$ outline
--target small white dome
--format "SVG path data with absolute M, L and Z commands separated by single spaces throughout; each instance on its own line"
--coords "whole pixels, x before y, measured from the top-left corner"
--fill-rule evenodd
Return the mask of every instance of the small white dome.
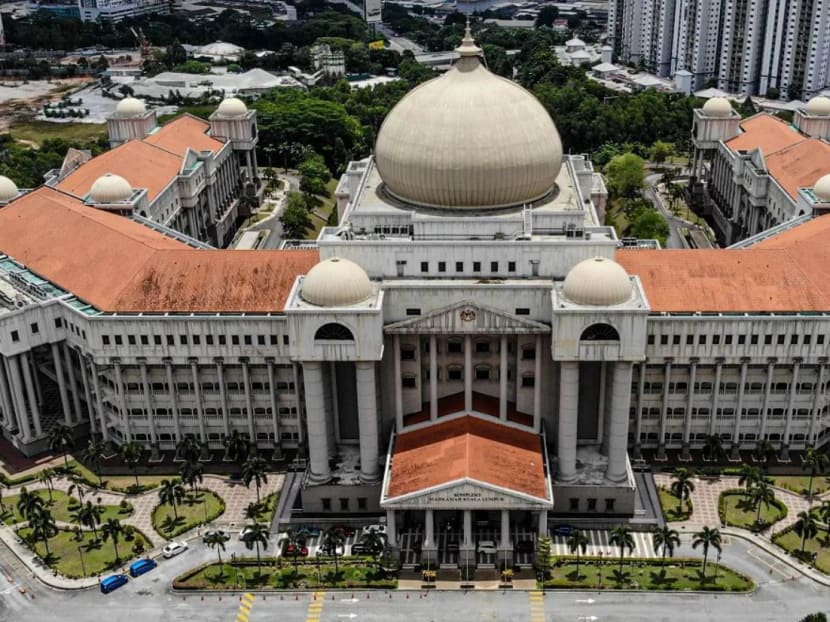
M 247 106 L 239 98 L 232 97 L 223 100 L 216 109 L 219 116 L 231 118 L 240 118 L 245 116 L 248 111 Z
M 585 47 L 585 44 L 586 45 L 584 41 L 578 38 L 572 38 L 566 42 L 566 46 L 569 47 L 580 47 L 578 46 Z
M 822 202 L 830 202 L 830 173 L 820 178 L 814 185 L 813 192 L 817 199 Z
M 89 195 L 93 202 L 101 204 L 109 204 L 121 202 L 128 200 L 132 194 L 133 190 L 129 183 L 122 176 L 111 174 L 106 174 L 95 181 L 90 190 Z
M 612 306 L 624 303 L 631 298 L 632 286 L 630 279 L 624 268 L 612 260 L 600 256 L 580 262 L 572 268 L 566 276 L 563 286 L 563 292 L 566 298 L 575 304 L 597 306 Z
M 812 116 L 830 116 L 830 98 L 823 96 L 816 96 L 809 100 L 806 107 L 807 113 Z
M 364 301 L 373 295 L 373 289 L 367 274 L 360 266 L 350 260 L 334 257 L 320 262 L 311 269 L 303 280 L 300 295 L 303 300 L 314 305 L 322 307 L 341 307 L 350 306 Z
M 705 102 L 703 106 L 703 112 L 706 116 L 713 117 L 728 117 L 732 115 L 733 110 L 731 104 L 726 98 L 718 97 L 713 97 Z
M 131 97 L 126 97 L 117 104 L 116 109 L 117 116 L 128 118 L 132 118 L 139 117 L 145 114 L 146 110 L 145 104 L 141 100 Z
M 0 175 L 0 202 L 6 202 L 10 201 L 18 195 L 19 191 L 17 185 L 8 177 Z

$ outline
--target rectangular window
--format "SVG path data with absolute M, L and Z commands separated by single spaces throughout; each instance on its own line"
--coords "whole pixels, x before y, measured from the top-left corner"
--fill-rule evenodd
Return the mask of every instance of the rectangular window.
M 239 336 L 237 335 L 232 335 L 231 338 L 232 345 L 239 345 Z
M 57 328 L 61 328 L 62 326 L 62 319 L 60 318 L 55 318 L 55 327 Z
M 825 336 L 823 335 L 818 335 L 817 338 L 817 344 L 819 345 L 823 345 L 825 342 Z
M 283 345 L 289 345 L 289 337 L 286 333 L 286 335 L 283 335 L 282 341 L 283 339 Z
M 416 356 L 415 347 L 410 345 L 408 345 L 401 348 L 400 353 L 400 360 L 415 360 Z
M 39 328 L 37 323 L 32 323 L 30 326 L 30 327 L 32 334 L 36 334 L 39 333 Z
M 140 338 L 140 343 L 143 345 L 149 345 L 149 339 L 147 335 L 141 335 Z
M 780 345 L 784 345 L 785 343 L 785 335 L 782 334 L 777 336 L 777 344 Z
M 270 335 L 270 345 L 274 346 L 278 345 L 278 336 L 276 335 Z
M 524 375 L 522 378 L 522 387 L 531 388 L 535 386 L 535 377 L 531 375 Z
M 247 345 L 252 345 L 252 336 L 250 335 L 244 335 L 244 344 Z
M 446 262 L 440 261 L 438 263 L 438 273 L 442 273 L 446 272 Z
M 423 262 L 420 262 L 420 269 L 422 273 L 427 273 L 429 270 L 429 263 L 425 261 L 421 261 Z
M 733 336 L 731 335 L 726 335 L 725 338 L 725 345 L 731 345 L 733 342 Z
M 572 511 L 578 511 L 579 509 L 579 499 L 577 498 L 569 498 L 569 510 Z
M 214 339 L 213 335 L 206 335 L 206 344 L 211 346 L 214 345 Z
M 651 334 L 647 336 L 647 344 L 650 345 L 654 345 L 655 343 L 655 336 Z
M 706 345 L 707 341 L 707 336 L 705 335 L 699 335 L 698 340 L 699 345 Z
M 475 373 L 475 379 L 485 381 L 490 379 L 490 372 L 489 368 L 485 367 L 476 368 Z
M 790 343 L 792 345 L 797 345 L 798 343 L 798 336 L 797 334 L 793 334 L 792 336 L 791 334 Z
M 457 340 L 453 340 L 448 342 L 447 347 L 447 353 L 462 353 L 463 349 L 462 342 Z
M 464 266 L 463 262 L 456 262 L 455 264 L 455 268 L 456 272 L 463 272 L 464 268 Z
M 597 503 L 597 499 L 593 498 L 589 498 L 587 501 L 587 507 L 588 511 L 596 511 Z
M 713 337 L 712 341 L 713 345 L 719 345 L 720 343 L 720 335 L 713 335 Z
M 498 272 L 499 270 L 499 263 L 495 261 L 494 261 L 490 263 L 490 271 L 493 272 Z
M 753 345 L 757 345 L 759 341 L 759 336 L 755 334 L 754 334 L 750 336 L 750 344 Z
M 406 311 L 406 315 L 409 316 L 417 316 L 421 315 L 421 309 L 419 308 L 407 308 Z
M 401 384 L 402 388 L 413 389 L 417 387 L 416 380 L 415 376 L 411 375 L 407 375 L 402 378 Z
M 668 345 L 668 336 L 666 335 L 661 335 L 660 342 L 661 345 Z
M 473 262 L 473 272 L 481 272 L 481 263 L 480 261 L 477 261 Z
M 368 499 L 364 497 L 358 497 L 357 500 L 358 510 L 366 510 L 367 508 L 368 503 Z
M 458 367 L 453 367 L 448 369 L 448 379 L 451 381 L 459 381 L 463 380 L 463 375 L 462 368 Z
M 162 343 L 161 335 L 154 335 L 153 338 L 154 344 L 157 345 L 161 345 Z
M 171 346 L 176 344 L 175 343 L 174 336 L 170 335 L 167 335 L 166 337 L 167 345 Z
M 263 335 L 257 335 L 257 344 L 261 346 L 262 346 L 266 345 L 265 338 L 265 336 Z
M 348 511 L 349 509 L 349 498 L 340 498 L 339 500 L 340 510 L 343 511 Z
M 738 344 L 740 345 L 744 345 L 746 342 L 746 336 L 744 335 L 739 335 L 738 338 Z
M 128 335 L 128 345 L 136 345 L 136 339 L 134 335 Z
M 681 340 L 680 335 L 674 335 L 672 338 L 672 345 L 680 345 Z M 692 337 L 693 336 L 689 335 L 686 341 L 687 345 L 691 345 L 692 343 Z
M 515 315 L 530 315 L 530 309 L 528 308 L 516 308 L 515 311 Z
M 687 335 L 686 338 L 686 345 L 693 345 L 694 341 L 694 336 L 692 335 Z M 675 345 L 679 345 L 679 336 L 678 336 L 675 341 Z
M 611 498 L 607 498 L 606 500 L 605 498 L 605 511 L 608 512 L 613 512 L 615 508 L 615 499 Z
M 475 352 L 479 354 L 486 354 L 490 353 L 490 343 L 487 341 L 477 341 L 475 344 Z
M 218 337 L 218 341 L 219 345 L 226 345 L 226 336 L 224 335 L 219 335 Z
M 188 341 L 187 335 L 182 334 L 181 336 L 180 334 L 180 344 L 183 345 L 187 345 Z
M 122 336 L 118 335 L 116 335 L 115 338 L 115 344 L 118 345 L 122 345 L 123 343 L 123 341 Z
M 514 261 L 509 261 L 508 264 L 508 272 L 512 272 L 510 273 L 516 272 L 516 262 Z
M 329 498 L 321 498 L 322 507 L 323 511 L 330 511 L 331 509 L 331 499 Z

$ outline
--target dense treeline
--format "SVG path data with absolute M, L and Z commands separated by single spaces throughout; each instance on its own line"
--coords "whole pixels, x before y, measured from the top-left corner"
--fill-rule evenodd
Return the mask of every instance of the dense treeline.
M 103 152 L 107 146 L 107 142 L 103 140 L 71 145 L 60 139 L 49 139 L 42 142 L 37 150 L 15 143 L 11 135 L 0 135 L 0 175 L 8 176 L 21 188 L 31 188 L 41 185 L 44 181 L 43 175 L 50 170 L 61 167 L 65 155 L 69 147 L 89 150 L 95 155 Z

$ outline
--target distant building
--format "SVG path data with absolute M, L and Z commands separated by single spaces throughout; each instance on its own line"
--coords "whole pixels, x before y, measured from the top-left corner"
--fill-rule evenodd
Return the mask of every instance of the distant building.
M 322 71 L 326 76 L 333 77 L 339 77 L 344 76 L 346 72 L 345 55 L 342 50 L 333 49 L 328 45 L 323 44 L 313 46 L 310 51 L 312 61 L 315 71 Z
M 177 0 L 78 0 L 78 5 L 81 21 L 95 21 L 99 20 L 112 21 L 117 21 L 127 18 L 159 13 L 166 14 L 177 8 Z

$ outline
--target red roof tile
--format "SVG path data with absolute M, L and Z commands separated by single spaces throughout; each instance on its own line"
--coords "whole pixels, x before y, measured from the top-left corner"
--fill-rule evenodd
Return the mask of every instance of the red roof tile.
M 807 139 L 772 153 L 766 156 L 766 164 L 769 172 L 793 199 L 797 199 L 799 188 L 812 188 L 817 181 L 824 175 L 830 173 L 830 144 L 824 141 L 816 139 Z
M 167 123 L 154 133 L 144 139 L 144 142 L 157 146 L 182 157 L 183 157 L 189 147 L 197 151 L 210 151 L 217 152 L 224 146 L 224 142 L 206 134 L 210 128 L 210 124 L 206 121 L 188 114 L 185 114 Z

